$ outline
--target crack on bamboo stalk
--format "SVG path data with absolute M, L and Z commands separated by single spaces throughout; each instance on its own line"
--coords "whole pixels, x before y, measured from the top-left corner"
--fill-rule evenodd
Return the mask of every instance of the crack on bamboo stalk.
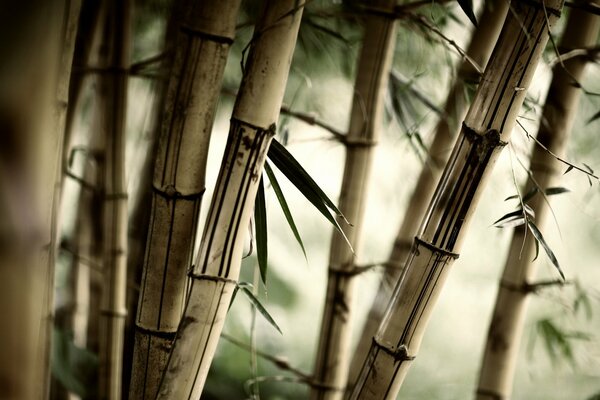
M 417 356 L 412 356 L 408 354 L 408 349 L 406 345 L 402 344 L 396 347 L 390 344 L 385 344 L 380 341 L 375 335 L 372 339 L 373 345 L 384 352 L 392 356 L 396 362 L 399 361 L 410 361 L 414 360 Z
M 168 332 L 144 327 L 140 325 L 136 321 L 135 326 L 136 331 L 143 334 L 148 335 L 162 339 L 173 341 L 176 337 L 177 331 Z
M 418 255 L 418 250 L 416 249 L 418 246 L 422 246 L 427 248 L 433 252 L 442 254 L 442 255 L 450 257 L 454 259 L 458 259 L 460 255 L 457 253 L 452 252 L 435 245 L 432 243 L 426 241 L 418 237 L 414 237 L 415 243 L 415 250 Z
M 152 184 L 152 191 L 159 196 L 168 200 L 174 200 L 178 199 L 189 200 L 194 200 L 201 199 L 206 192 L 206 188 L 203 188 L 199 191 L 193 193 L 187 194 L 183 194 L 176 189 L 175 185 L 170 184 L 160 188 Z
M 186 24 L 182 24 L 180 27 L 181 32 L 197 38 L 204 39 L 206 40 L 224 44 L 232 44 L 234 40 L 234 36 L 232 35 L 228 36 L 211 33 L 203 30 L 191 27 Z

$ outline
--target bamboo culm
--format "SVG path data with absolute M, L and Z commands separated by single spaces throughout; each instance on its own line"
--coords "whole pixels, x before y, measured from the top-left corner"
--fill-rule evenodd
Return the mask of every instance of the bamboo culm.
M 296 0 L 266 1 L 263 15 L 256 27 L 238 96 L 235 103 L 227 145 L 211 203 L 198 255 L 191 275 L 192 280 L 184 312 L 159 390 L 158 399 L 184 399 L 199 398 L 213 357 L 239 273 L 245 236 L 253 208 L 253 204 L 269 144 L 275 132 L 275 127 L 285 88 L 304 4 Z
M 500 285 L 488 333 L 479 379 L 477 394 L 477 400 L 509 398 L 511 394 L 525 321 L 526 311 L 531 292 L 530 286 L 535 278 L 538 263 L 533 262 L 536 253 L 533 235 L 527 234 L 525 226 L 516 227 L 513 234 Z M 587 59 L 580 57 L 567 60 L 553 68 L 553 78 L 547 95 L 536 139 L 551 152 L 560 157 L 564 154 L 582 90 L 574 84 L 582 79 Z M 569 15 L 564 33 L 558 47 L 561 54 L 576 49 L 594 46 L 600 29 L 600 17 L 578 9 L 572 9 Z M 530 165 L 531 175 L 520 193 L 524 194 L 533 189 L 544 190 L 555 185 L 557 178 L 562 175 L 561 163 L 539 145 L 534 144 Z M 534 210 L 536 225 L 542 227 L 548 211 L 547 200 L 539 193 L 527 203 Z
M 210 137 L 224 69 L 230 46 L 234 38 L 240 0 L 230 0 L 218 2 L 191 1 L 185 10 L 177 13 L 181 18 L 174 46 L 174 57 L 165 102 L 162 125 L 152 187 L 152 202 L 148 235 L 136 322 L 136 329 L 130 395 L 130 399 L 154 399 L 156 394 L 183 311 L 188 278 L 187 273 L 190 268 L 202 197 L 205 190 L 205 173 Z
M 114 71 L 110 74 L 103 74 L 98 80 L 100 96 L 99 110 L 101 121 L 101 134 L 105 136 L 103 206 L 102 210 L 103 226 L 103 256 L 102 291 L 100 304 L 99 367 L 99 397 L 102 399 L 121 400 L 121 373 L 124 331 L 124 323 L 126 315 L 126 297 L 127 205 L 127 186 L 125 164 L 125 146 L 126 142 L 125 127 L 130 38 L 130 3 L 126 0 L 106 3 L 105 25 L 100 57 L 104 67 Z
M 500 36 L 466 117 L 450 158 L 433 196 L 407 260 L 404 275 L 395 290 L 382 322 L 373 340 L 350 399 L 388 399 L 395 398 L 417 353 L 433 308 L 453 262 L 458 256 L 458 252 L 486 181 L 497 157 L 509 138 L 519 111 L 548 37 L 547 15 L 550 23 L 557 19 L 562 8 L 562 0 L 549 2 L 519 2 L 512 4 L 513 12 L 508 13 Z
M 380 135 L 383 103 L 388 84 L 391 65 L 396 38 L 396 21 L 393 17 L 371 14 L 365 18 L 364 37 L 359 60 L 348 133 L 344 139 L 346 150 L 346 159 L 339 203 L 339 208 L 353 226 L 343 224 L 346 236 L 355 250 L 359 252 L 362 223 L 370 174 L 374 147 L 377 143 Z M 331 242 L 327 289 L 319 339 L 319 344 L 313 377 L 320 385 L 311 387 L 311 399 L 340 399 L 344 396 L 347 383 L 350 358 L 350 345 L 354 312 L 354 295 L 357 276 L 353 272 L 357 255 L 352 250 L 341 235 L 334 233 Z M 392 10 L 396 4 L 396 0 L 382 0 L 372 4 L 380 8 Z
M 477 84 L 480 77 L 470 62 L 463 61 L 459 67 L 457 76 L 447 96 L 444 112 L 436 127 L 433 141 L 428 150 L 428 158 L 421 171 L 405 212 L 391 251 L 377 294 L 370 309 L 356 349 L 353 355 L 350 371 L 349 381 L 352 385 L 356 380 L 364 359 L 370 347 L 372 338 L 375 334 L 380 323 L 395 286 L 400 278 L 406 258 L 410 252 L 412 242 L 417 232 L 422 219 L 427 209 L 428 201 L 434 193 L 435 186 L 449 157 L 452 145 L 460 129 L 460 123 L 466 114 L 468 107 L 468 100 L 465 95 L 468 84 Z M 498 37 L 510 3 L 503 0 L 492 0 L 486 2 L 478 19 L 479 24 L 466 51 L 467 56 L 481 67 L 485 67 Z

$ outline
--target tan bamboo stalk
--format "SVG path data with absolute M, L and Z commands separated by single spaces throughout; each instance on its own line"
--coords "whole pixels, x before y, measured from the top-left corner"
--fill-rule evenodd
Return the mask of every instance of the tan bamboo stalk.
M 466 117 L 459 137 L 432 199 L 408 258 L 404 275 L 394 292 L 392 299 L 374 339 L 350 399 L 388 399 L 395 398 L 421 343 L 427 323 L 452 263 L 456 259 L 467 228 L 494 163 L 509 137 L 540 57 L 548 38 L 546 11 L 551 22 L 556 20 L 562 7 L 562 1 L 542 2 L 519 1 L 512 4 L 500 36 Z
M 263 16 L 257 25 L 244 71 L 243 78 L 232 116 L 230 132 L 197 259 L 191 275 L 192 280 L 185 309 L 160 387 L 157 399 L 199 398 L 213 357 L 239 273 L 244 242 L 262 169 L 278 116 L 285 88 L 304 4 L 297 0 L 271 0 L 266 2 Z
M 101 65 L 106 71 L 98 77 L 98 89 L 101 94 L 100 112 L 102 117 L 101 132 L 106 141 L 104 160 L 103 237 L 103 280 L 101 302 L 100 339 L 99 394 L 100 399 L 121 399 L 121 369 L 124 321 L 126 314 L 126 258 L 127 236 L 127 187 L 125 167 L 125 119 L 126 109 L 130 38 L 130 5 L 128 1 L 120 1 L 106 3 L 105 27 L 101 49 Z
M 356 381 L 363 361 L 370 347 L 372 339 L 381 321 L 392 292 L 402 273 L 403 265 L 410 251 L 412 242 L 417 232 L 436 184 L 449 157 L 451 148 L 460 129 L 460 123 L 466 114 L 469 105 L 465 93 L 467 84 L 477 84 L 480 77 L 470 61 L 463 60 L 458 69 L 457 76 L 447 96 L 443 116 L 437 123 L 433 140 L 430 146 L 426 162 L 421 171 L 405 212 L 386 265 L 382 280 L 364 325 L 356 350 L 353 354 L 349 378 L 351 383 Z M 505 0 L 489 0 L 484 5 L 478 20 L 479 24 L 473 34 L 466 51 L 467 56 L 482 68 L 485 68 L 499 34 L 508 9 L 509 2 Z
M 154 399 L 183 312 L 187 282 L 187 273 L 192 264 L 192 255 L 201 202 L 205 189 L 205 174 L 210 135 L 228 52 L 235 35 L 235 28 L 240 0 L 216 2 L 193 1 L 181 15 L 178 37 L 175 42 L 175 54 L 165 103 L 161 134 L 154 172 L 151 214 L 137 315 L 130 398 L 135 399 Z
M 366 198 L 374 147 L 379 142 L 384 96 L 386 92 L 396 39 L 396 18 L 383 14 L 368 14 L 365 18 L 364 37 L 359 60 L 348 134 L 343 138 L 346 149 L 346 158 L 339 202 L 339 208 L 353 225 L 343 224 L 346 235 L 355 250 L 359 251 Z M 350 347 L 354 309 L 354 295 L 357 276 L 354 272 L 356 256 L 341 235 L 334 234 L 331 241 L 327 288 L 321 325 L 317 355 L 313 374 L 315 381 L 320 383 L 311 388 L 311 399 L 341 399 L 344 395 L 348 378 L 348 371 L 350 360 Z M 396 0 L 381 0 L 365 3 L 392 12 L 396 4 Z
M 4 62 L 0 75 L 0 123 L 3 143 L 0 153 L 1 216 L 0 233 L 0 311 L 4 317 L 0 346 L 0 379 L 3 396 L 13 399 L 47 398 L 49 386 L 49 361 L 53 306 L 56 205 L 58 201 L 55 191 L 59 181 L 58 172 L 63 133 L 74 33 L 79 3 L 75 2 L 36 2 L 27 5 L 26 12 L 22 5 L 14 4 L 13 13 L 1 16 L 3 29 L 18 26 L 18 30 L 10 33 L 10 43 L 2 42 L 0 46 Z
M 519 226 L 514 231 L 488 333 L 477 392 L 477 399 L 510 399 L 520 345 L 520 340 L 523 334 L 526 312 L 538 265 L 532 261 L 535 256 L 535 242 L 531 234 L 525 234 L 526 230 L 525 226 Z M 576 112 L 581 90 L 573 84 L 582 79 L 587 59 L 582 57 L 567 60 L 554 66 L 552 83 L 548 92 L 536 140 L 560 158 L 564 153 Z M 600 17 L 575 8 L 570 11 L 565 30 L 558 48 L 562 54 L 574 49 L 584 48 L 595 45 L 600 29 Z M 530 167 L 532 175 L 520 193 L 526 193 L 538 185 L 543 190 L 553 186 L 562 172 L 562 165 L 550 154 L 538 145 L 534 145 Z M 527 203 L 535 212 L 536 225 L 540 228 L 546 218 L 548 206 L 542 194 L 538 194 Z

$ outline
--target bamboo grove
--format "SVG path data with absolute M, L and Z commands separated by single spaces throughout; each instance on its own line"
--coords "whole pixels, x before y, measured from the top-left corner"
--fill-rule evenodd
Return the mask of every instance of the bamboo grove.
M 471 398 L 480 400 L 518 398 L 594 399 L 599 395 L 600 346 L 593 332 L 600 277 L 589 261 L 598 255 L 592 243 L 597 235 L 599 178 L 595 173 L 598 123 L 600 4 L 597 0 L 482 0 L 478 1 L 178 0 L 36 0 L 24 5 L 17 2 L 0 6 L 0 269 L 0 398 L 20 400 L 305 398 L 320 399 Z M 544 343 L 545 355 L 535 351 L 535 341 Z M 478 271 L 468 282 L 463 270 Z

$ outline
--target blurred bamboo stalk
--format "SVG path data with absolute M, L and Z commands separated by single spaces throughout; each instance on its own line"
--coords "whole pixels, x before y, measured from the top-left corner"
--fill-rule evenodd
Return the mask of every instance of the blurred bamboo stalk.
M 348 132 L 343 139 L 346 150 L 346 158 L 339 202 L 339 209 L 352 225 L 343 224 L 345 234 L 357 253 L 360 247 L 365 206 L 369 183 L 374 146 L 379 142 L 384 97 L 386 93 L 396 39 L 396 19 L 392 16 L 376 14 L 367 14 L 365 18 L 364 35 L 358 66 Z M 353 273 L 357 256 L 348 245 L 342 235 L 334 234 L 331 241 L 327 288 L 319 338 L 319 345 L 314 370 L 314 378 L 319 384 L 311 388 L 311 399 L 342 399 L 346 389 L 350 359 L 350 344 L 354 311 L 355 286 L 358 275 Z M 397 0 L 380 0 L 375 2 L 367 2 L 372 6 L 393 12 Z
M 519 2 L 511 4 L 512 10 L 506 19 L 500 36 L 466 117 L 459 137 L 422 222 L 419 232 L 413 243 L 402 281 L 397 285 L 382 322 L 375 336 L 350 398 L 355 399 L 382 399 L 395 398 L 417 353 L 429 319 L 451 265 L 456 258 L 480 196 L 497 157 L 509 138 L 517 116 L 549 35 L 549 24 L 557 19 L 562 8 L 562 0 Z
M 460 124 L 466 114 L 469 103 L 466 93 L 469 84 L 476 85 L 481 78 L 470 62 L 463 60 L 459 67 L 455 80 L 447 96 L 443 115 L 437 123 L 433 140 L 429 148 L 427 159 L 421 171 L 405 212 L 391 251 L 379 288 L 368 315 L 352 359 L 349 381 L 352 385 L 356 381 L 363 361 L 371 345 L 372 340 L 383 317 L 387 305 L 392 295 L 392 290 L 400 279 L 406 259 L 410 251 L 412 242 L 427 209 L 428 201 L 434 193 L 435 186 L 450 155 L 450 151 L 460 129 Z M 470 43 L 466 51 L 467 56 L 481 67 L 485 67 L 500 33 L 509 5 L 506 0 L 487 0 L 478 19 L 478 26 L 472 35 Z
M 126 0 L 115 2 L 107 2 L 102 43 L 100 47 L 100 66 L 106 70 L 98 77 L 98 97 L 101 128 L 100 134 L 105 138 L 103 204 L 102 210 L 103 226 L 103 278 L 101 302 L 100 340 L 99 395 L 101 399 L 121 400 L 121 374 L 124 328 L 124 322 L 126 314 L 126 262 L 127 240 L 127 186 L 125 166 L 125 154 L 126 136 L 125 127 L 130 39 L 130 3 Z
M 509 398 L 511 394 L 528 303 L 538 264 L 533 262 L 536 252 L 536 244 L 532 234 L 526 234 L 526 224 L 515 228 L 502 276 L 485 347 L 477 392 L 477 400 Z M 534 142 L 530 165 L 531 174 L 521 191 L 522 195 L 533 189 L 543 191 L 553 186 L 562 174 L 562 165 L 549 151 L 560 157 L 564 155 L 581 93 L 578 83 L 583 78 L 585 66 L 590 60 L 586 57 L 576 57 L 555 65 L 553 69 L 553 78 L 547 96 L 536 140 L 548 150 Z M 574 7 L 570 12 L 564 33 L 558 47 L 561 54 L 574 50 L 595 45 L 600 29 L 600 17 Z M 543 193 L 538 193 L 527 203 L 535 213 L 535 223 L 540 229 L 546 219 L 549 206 Z

